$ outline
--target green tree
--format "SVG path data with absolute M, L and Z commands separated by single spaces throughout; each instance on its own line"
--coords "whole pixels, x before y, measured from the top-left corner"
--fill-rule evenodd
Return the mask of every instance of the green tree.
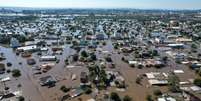
M 194 84 L 197 86 L 201 87 L 201 79 L 199 78 L 198 78 L 194 80 Z
M 81 54 L 82 57 L 88 57 L 88 53 L 86 51 L 82 51 Z
M 159 96 L 163 94 L 162 93 L 160 90 L 161 89 L 157 89 L 153 91 L 153 92 L 155 96 Z
M 169 82 L 168 86 L 169 84 L 169 90 L 173 92 L 180 92 L 181 91 L 179 87 L 179 83 L 180 81 L 178 77 L 173 73 L 171 73 L 168 78 L 168 84 Z
M 130 96 L 126 95 L 125 97 L 124 95 L 123 101 L 132 101 L 132 98 Z
M 69 63 L 68 59 L 65 59 L 65 65 L 68 65 Z
M 108 62 L 112 62 L 112 58 L 108 56 L 104 58 L 106 59 L 105 60 Z
M 25 98 L 23 96 L 19 96 L 21 97 L 18 97 L 18 101 L 25 101 Z
M 112 92 L 110 95 L 110 99 L 114 101 L 121 101 L 120 97 L 119 96 L 116 92 Z
M 139 84 L 141 84 L 141 77 L 138 76 L 136 79 L 136 83 Z
M 91 54 L 90 58 L 94 61 L 98 60 L 97 59 L 96 55 L 94 53 L 92 54 Z
M 166 64 L 168 60 L 168 57 L 166 56 L 165 55 L 162 59 L 162 61 Z
M 21 76 L 21 74 L 20 70 L 16 69 L 15 68 L 12 72 L 12 76 L 16 78 Z
M 154 101 L 151 95 L 147 95 L 146 98 L 147 101 Z
M 79 55 L 78 54 L 74 54 L 73 57 L 73 61 L 76 61 L 74 62 L 78 61 L 79 57 Z
M 64 93 L 68 93 L 66 92 L 70 91 L 70 88 L 67 88 L 67 87 L 63 85 L 64 86 L 61 86 L 60 90 L 64 92 Z
M 197 45 L 194 43 L 192 43 L 191 48 L 193 49 L 197 49 Z

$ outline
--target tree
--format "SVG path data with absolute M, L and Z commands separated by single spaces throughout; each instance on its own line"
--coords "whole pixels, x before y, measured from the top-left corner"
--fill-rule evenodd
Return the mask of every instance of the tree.
M 179 79 L 174 73 L 171 73 L 168 77 L 168 81 L 169 85 L 168 83 L 169 87 L 169 90 L 173 92 L 180 92 L 181 91 L 179 85 L 180 80 Z
M 82 51 L 81 54 L 82 57 L 88 57 L 88 55 L 86 51 Z
M 73 46 L 78 46 L 80 44 L 76 41 L 72 41 Z
M 126 95 L 125 97 L 124 95 L 123 101 L 132 101 L 132 98 L 130 96 Z
M 191 46 L 192 49 L 197 49 L 197 46 L 194 42 Z
M 152 56 L 158 56 L 159 55 L 157 50 L 153 50 L 152 52 Z
M 79 57 L 78 54 L 74 54 L 76 55 L 73 55 L 73 61 L 78 61 Z
M 168 57 L 166 56 L 165 55 L 162 59 L 162 61 L 166 64 L 168 60 Z
M 106 42 L 101 43 L 103 44 L 104 47 L 106 44 Z
M 112 62 L 112 61 L 111 57 L 108 56 L 104 59 L 108 62 Z
M 5 65 L 6 64 L 0 63 L 0 71 L 5 71 L 6 70 Z
M 91 94 L 92 92 L 91 88 L 89 87 L 87 87 L 84 89 L 86 95 L 87 94 Z
M 141 78 L 139 77 L 136 78 L 136 83 L 139 84 L 141 84 Z
M 155 96 L 159 96 L 163 94 L 162 93 L 160 90 L 161 89 L 157 89 L 153 91 L 153 92 Z
M 16 78 L 21 76 L 21 74 L 20 70 L 16 69 L 15 68 L 12 72 L 12 76 Z
M 68 65 L 69 63 L 68 59 L 65 59 L 65 65 Z
M 120 97 L 119 96 L 116 92 L 112 92 L 110 95 L 110 99 L 114 101 L 121 101 Z
M 114 44 L 113 47 L 114 45 L 114 49 L 118 49 L 118 44 Z
M 9 67 L 13 66 L 12 65 L 12 63 L 8 62 L 7 65 Z
M 194 84 L 197 86 L 201 87 L 201 79 L 199 78 L 198 78 L 194 80 Z
M 95 53 L 91 54 L 90 58 L 94 61 L 98 59 L 97 58 L 95 54 L 93 54 Z
M 19 96 L 21 97 L 18 97 L 18 101 L 25 101 L 25 98 L 23 96 Z
M 154 101 L 151 95 L 147 95 L 146 98 L 147 101 Z
M 66 88 L 66 86 L 62 85 L 64 86 L 61 86 L 60 90 L 64 92 L 64 93 L 68 93 L 66 92 L 70 91 L 70 88 Z
M 120 59 L 123 61 L 125 61 L 125 58 L 123 57 Z

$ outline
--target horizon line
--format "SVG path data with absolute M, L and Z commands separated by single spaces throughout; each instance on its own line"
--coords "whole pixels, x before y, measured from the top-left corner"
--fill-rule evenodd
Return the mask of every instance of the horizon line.
M 0 8 L 16 8 L 27 9 L 25 8 L 30 9 L 127 9 L 127 10 L 131 9 L 135 10 L 133 9 L 140 10 L 170 10 L 177 11 L 188 10 L 192 11 L 201 10 L 201 8 L 191 8 L 193 9 L 185 8 L 182 9 L 178 8 L 141 8 L 127 7 L 96 7 L 98 8 L 92 7 L 35 7 L 21 6 L 0 6 Z

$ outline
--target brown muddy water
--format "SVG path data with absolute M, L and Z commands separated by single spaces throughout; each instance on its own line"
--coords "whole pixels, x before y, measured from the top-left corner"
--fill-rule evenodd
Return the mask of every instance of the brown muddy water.
M 76 52 L 67 45 L 64 45 L 64 50 L 62 55 L 57 55 L 57 56 L 60 60 L 61 61 L 57 64 L 49 71 L 40 75 L 33 75 L 33 71 L 31 68 L 32 66 L 27 65 L 26 61 L 27 59 L 20 56 L 16 56 L 15 52 L 10 48 L 0 47 L 0 52 L 3 52 L 6 58 L 7 59 L 1 62 L 5 63 L 10 62 L 13 64 L 12 67 L 7 67 L 7 69 L 11 69 L 11 70 L 16 68 L 21 70 L 22 75 L 21 77 L 17 79 L 14 78 L 13 77 L 11 81 L 6 82 L 6 86 L 8 86 L 12 92 L 13 91 L 22 90 L 23 94 L 23 95 L 26 99 L 26 101 L 59 101 L 60 97 L 66 94 L 60 91 L 60 86 L 64 85 L 67 87 L 74 87 L 79 86 L 79 76 L 82 71 L 87 71 L 87 68 L 84 66 L 70 69 L 66 69 L 65 66 L 64 62 L 65 58 L 75 53 Z M 149 68 L 144 67 L 143 69 L 133 68 L 129 67 L 129 65 L 121 60 L 121 58 L 125 55 L 121 54 L 117 54 L 116 50 L 113 50 L 112 45 L 110 41 L 108 41 L 106 46 L 102 46 L 102 50 L 107 51 L 110 53 L 114 63 L 115 63 L 116 67 L 115 69 L 111 69 L 107 68 L 107 70 L 118 71 L 122 74 L 125 79 L 128 86 L 128 87 L 125 92 L 118 92 L 122 98 L 124 95 L 128 95 L 132 97 L 133 97 L 134 101 L 145 101 L 146 95 L 152 93 L 152 90 L 156 88 L 160 88 L 164 91 L 166 91 L 167 87 L 151 87 L 148 83 L 146 79 L 143 79 L 142 84 L 143 85 L 139 85 L 135 83 L 137 76 L 143 74 L 147 72 L 166 72 L 166 73 L 175 69 L 183 69 L 186 74 L 181 76 L 181 79 L 184 80 L 184 81 L 195 77 L 195 76 L 194 72 L 189 70 L 187 66 L 181 65 L 177 65 L 170 61 L 170 65 L 166 67 L 161 69 Z M 39 78 L 41 77 L 48 76 L 46 75 L 50 75 L 55 77 L 58 81 L 58 82 L 55 87 L 49 88 L 45 87 L 41 87 L 38 82 Z M 42 64 L 39 60 L 39 55 L 38 57 L 36 53 L 33 53 L 32 56 L 36 61 L 35 67 L 36 66 L 40 66 L 38 65 Z M 116 91 L 114 88 L 110 88 L 106 91 L 101 91 L 100 94 L 102 93 Z M 80 96 L 84 101 L 86 101 L 86 99 L 91 98 L 91 96 L 81 95 L 83 96 Z M 72 82 L 71 77 L 72 73 L 77 75 L 77 79 L 73 81 Z M 103 55 L 102 55 L 97 52 L 97 57 L 99 58 L 103 58 Z M 1 83 L 0 90 L 4 89 L 3 83 L 2 85 Z M 78 98 L 73 99 L 70 101 L 78 101 Z M 18 83 L 22 85 L 22 87 L 17 87 Z M 20 61 L 23 64 L 19 64 Z M 6 75 L 11 75 L 9 74 L 3 74 Z M 100 96 L 102 95 L 97 95 Z

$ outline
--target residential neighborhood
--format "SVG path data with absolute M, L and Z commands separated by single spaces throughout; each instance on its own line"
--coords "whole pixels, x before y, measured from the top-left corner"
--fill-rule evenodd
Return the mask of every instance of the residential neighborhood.
M 161 11 L 155 10 L 151 11 L 141 10 L 100 10 L 91 10 L 83 9 L 80 14 L 79 9 L 75 9 L 74 13 L 69 13 L 72 9 L 61 10 L 24 10 L 13 13 L 2 11 L 0 17 L 0 100 L 3 101 L 201 101 L 201 11 Z

